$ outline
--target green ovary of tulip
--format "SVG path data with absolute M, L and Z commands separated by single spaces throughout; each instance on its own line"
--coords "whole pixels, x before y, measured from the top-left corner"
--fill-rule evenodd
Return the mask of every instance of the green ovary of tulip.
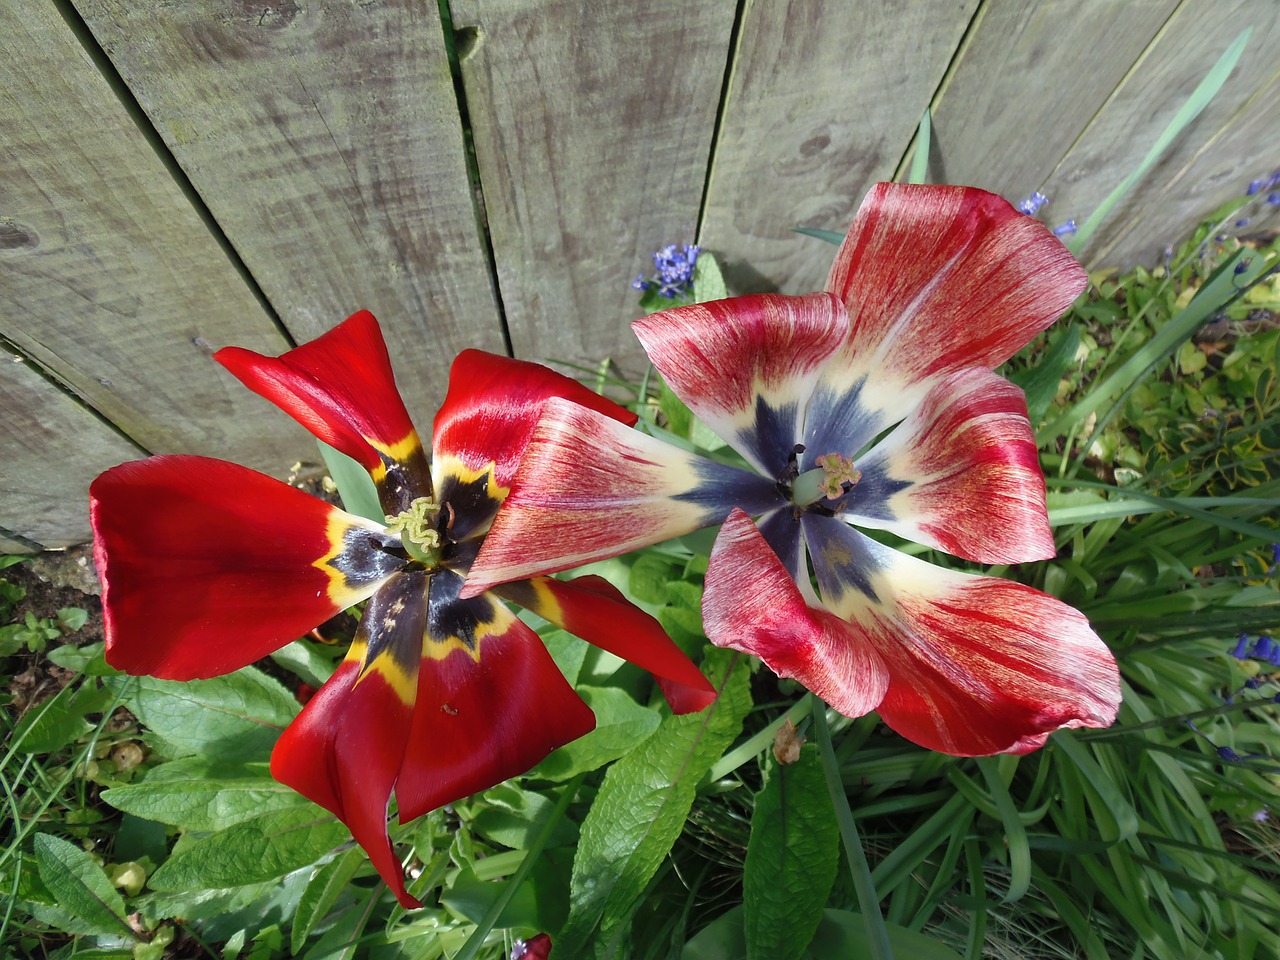
M 399 535 L 406 550 L 412 558 L 432 568 L 440 566 L 441 557 L 441 539 L 436 527 L 441 505 L 426 496 L 414 500 L 407 509 L 396 515 L 386 517 L 388 531 Z
M 861 471 L 856 468 L 852 459 L 837 453 L 830 453 L 816 458 L 817 467 L 798 476 L 792 484 L 792 502 L 799 507 L 807 507 L 821 500 L 836 501 L 848 493 L 861 478 Z

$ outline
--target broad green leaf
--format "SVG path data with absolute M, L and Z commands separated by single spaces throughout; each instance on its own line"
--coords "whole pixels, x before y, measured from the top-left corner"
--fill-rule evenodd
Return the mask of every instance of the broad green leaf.
M 67 644 L 55 648 L 47 652 L 46 657 L 50 660 L 66 669 L 83 673 L 89 676 L 119 676 L 120 672 L 105 663 L 103 642 L 79 646 Z
M 630 567 L 628 581 L 628 591 L 631 596 L 643 603 L 661 605 L 667 602 L 669 584 L 678 578 L 675 566 L 668 558 L 652 553 L 640 553 Z
M 326 916 L 333 907 L 338 898 L 367 859 L 363 851 L 357 848 L 352 848 L 321 865 L 314 871 L 299 899 L 291 930 L 290 943 L 290 952 L 295 955 L 299 953 L 315 925 Z
M 694 264 L 693 285 L 697 303 L 703 303 L 728 297 L 728 290 L 718 261 L 712 253 L 701 249 Z
M 30 753 L 50 753 L 55 752 L 88 734 L 94 727 L 83 718 L 90 713 L 100 713 L 108 707 L 114 698 L 113 692 L 98 687 L 96 681 L 89 681 L 77 687 L 64 687 L 57 696 L 27 713 L 15 727 L 12 740 L 20 750 Z
M 336 669 L 336 660 L 332 657 L 326 657 L 317 649 L 317 645 L 303 640 L 296 640 L 270 655 L 273 661 L 317 689 L 328 680 Z
M 141 782 L 111 788 L 102 794 L 102 799 L 116 808 L 143 818 L 196 831 L 217 831 L 268 812 L 306 803 L 299 794 L 271 778 L 265 764 L 241 765 L 199 757 L 188 757 L 154 767 Z
M 474 923 L 480 921 L 503 894 L 510 881 L 481 881 L 471 868 L 463 868 L 449 888 L 440 894 L 440 903 L 458 916 Z M 524 927 L 540 927 L 535 887 L 533 881 L 527 880 L 516 889 L 499 914 L 494 924 L 495 928 Z
M 827 909 L 810 946 L 809 955 L 815 960 L 859 960 L 870 955 L 865 923 L 860 915 L 850 911 Z M 926 935 L 895 924 L 887 924 L 889 940 L 895 957 L 899 960 L 960 960 L 959 955 L 938 941 Z
M 57 906 L 73 915 L 97 934 L 137 939 L 137 935 L 127 922 L 124 901 L 103 870 L 87 852 L 72 843 L 50 835 L 39 834 L 33 839 L 40 880 L 57 902 Z
M 321 441 L 317 439 L 317 444 L 347 512 L 381 523 L 385 523 L 386 517 L 381 507 L 376 487 L 370 475 L 360 463 Z
M 827 908 L 823 913 L 809 949 L 799 955 L 808 960 L 867 960 L 871 955 L 862 918 L 857 913 Z M 739 906 L 722 915 L 686 944 L 680 955 L 680 960 L 746 960 L 748 955 L 744 930 L 744 908 Z M 896 960 L 960 960 L 959 955 L 939 942 L 925 935 L 896 924 L 887 924 L 888 936 Z
M 624 933 L 646 887 L 679 836 L 693 802 L 698 782 L 737 736 L 750 705 L 747 667 L 738 654 L 725 650 L 713 650 L 704 665 L 720 697 L 702 713 L 667 718 L 650 737 L 611 767 L 583 824 L 570 887 L 570 916 L 556 944 L 557 960 L 573 960 L 590 944 L 599 956 L 607 956 L 619 946 L 610 939 Z
M 756 796 L 743 879 L 746 949 L 749 960 L 799 960 L 816 930 L 835 879 L 839 862 L 840 832 L 827 793 L 823 766 L 815 746 L 805 745 L 796 763 L 783 765 L 771 760 L 767 783 Z
M 178 847 L 170 857 L 150 878 L 149 887 L 154 890 L 169 891 L 238 886 L 276 878 L 312 863 L 351 837 L 347 828 L 330 814 L 314 804 L 274 811 L 232 826 L 225 830 Z
M 639 705 L 623 691 L 612 687 L 579 687 L 578 692 L 596 715 L 596 728 L 583 737 L 554 751 L 531 772 L 532 776 L 559 781 L 567 780 L 581 772 L 594 770 L 620 757 L 655 731 L 661 722 L 657 710 Z
M 557 807 L 554 792 L 537 792 L 525 790 L 509 782 L 497 785 L 483 792 L 478 799 L 478 808 L 470 824 L 474 834 L 515 850 L 525 850 Z M 559 817 L 546 841 L 549 846 L 569 847 L 576 844 L 579 836 L 577 826 L 572 820 Z
M 115 685 L 126 685 L 125 704 L 162 743 L 166 753 L 176 756 L 198 754 L 210 757 L 243 760 L 267 759 L 278 736 L 300 710 L 299 704 L 279 683 L 250 666 L 227 676 L 185 682 L 161 680 L 150 677 L 115 678 L 106 682 Z

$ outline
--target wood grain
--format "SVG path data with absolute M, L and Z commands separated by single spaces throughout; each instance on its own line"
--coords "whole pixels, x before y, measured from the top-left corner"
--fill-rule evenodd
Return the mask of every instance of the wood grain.
M 609 355 L 627 364 L 643 357 L 626 324 L 638 315 L 633 277 L 652 270 L 651 252 L 671 242 L 693 242 L 735 10 L 734 0 L 707 0 L 695 4 L 666 0 L 614 4 L 590 0 L 455 0 L 452 5 L 455 26 L 477 28 L 479 44 L 462 65 L 502 295 L 516 355 L 531 359 L 555 358 L 592 364 Z
M 1244 105 L 1275 78 L 1280 40 L 1280 5 L 1272 0 L 1223 0 L 1217 3 L 1182 3 L 1042 189 L 1053 198 L 1056 218 L 1073 217 L 1082 222 L 1141 160 L 1216 61 L 1245 27 L 1254 29 L 1240 62 L 1217 96 L 1171 146 L 1163 158 L 1105 222 L 1082 257 L 1087 265 L 1125 268 L 1138 261 L 1153 263 L 1173 238 L 1149 232 L 1145 237 L 1136 236 L 1121 250 L 1117 239 L 1133 231 L 1145 212 L 1162 194 L 1193 188 L 1183 173 L 1195 156 L 1216 149 L 1213 145 Z M 1234 188 L 1242 192 L 1254 171 L 1230 164 L 1218 175 L 1235 180 Z M 1213 208 L 1214 188 L 1227 184 L 1213 184 L 1203 196 L 1205 205 L 1175 229 L 1179 234 Z M 1262 152 L 1275 156 L 1275 129 L 1256 131 Z M 1149 222 L 1153 231 L 1160 221 Z
M 314 338 L 359 308 L 371 309 L 383 323 L 402 393 L 424 432 L 444 392 L 448 367 L 455 353 L 466 346 L 506 352 L 468 173 L 461 127 L 437 4 L 412 0 L 274 0 L 194 0 L 177 4 L 158 0 L 78 0 L 76 5 L 296 341 Z
M 213 347 L 233 343 L 273 354 L 288 346 L 103 77 L 51 4 L 0 5 L 0 88 L 6 92 L 6 108 L 0 111 L 0 136 L 6 159 L 0 174 L 0 334 L 151 452 L 186 452 L 219 455 L 280 474 L 308 448 L 300 428 L 270 410 L 208 358 Z M 6 445 L 61 465 L 76 453 L 65 446 L 40 450 L 13 433 L 21 428 L 10 421 L 0 427 Z M 6 463 L 5 474 L 27 475 L 30 463 Z
M 1038 191 L 1177 6 L 1179 0 L 1002 0 L 983 5 L 943 88 L 935 99 L 929 181 L 981 186 L 1015 202 Z M 1046 217 L 1051 220 L 1059 205 L 1051 200 Z
M 822 242 L 797 236 L 791 231 L 797 224 L 844 232 L 870 184 L 891 177 L 939 83 L 977 5 L 977 0 L 924 0 L 908 4 L 881 1 L 850 4 L 833 0 L 750 0 L 746 4 L 710 180 L 700 242 L 727 258 L 729 283 L 738 293 L 775 289 L 797 294 L 822 288 L 834 249 Z
M 142 456 L 144 452 L 118 435 L 91 412 L 24 362 L 0 353 L 0 407 L 4 412 L 5 429 L 0 430 L 0 511 L 0 528 L 50 549 L 70 546 L 90 539 L 88 512 L 88 486 L 98 473 L 121 462 Z M 25 545 L 0 537 L 0 552 L 29 552 Z
M 1261 90 L 1211 138 L 1162 184 L 1149 192 L 1128 222 L 1118 225 L 1113 244 L 1096 256 L 1103 263 L 1154 263 L 1162 257 L 1165 247 L 1175 247 L 1191 233 L 1200 221 L 1222 205 L 1245 195 L 1250 182 L 1280 171 L 1280 154 L 1276 137 L 1259 136 L 1263 131 L 1280 131 L 1280 76 Z M 1266 203 L 1267 193 L 1258 193 L 1244 210 L 1223 222 L 1223 232 L 1233 236 L 1263 235 L 1280 227 L 1280 207 Z

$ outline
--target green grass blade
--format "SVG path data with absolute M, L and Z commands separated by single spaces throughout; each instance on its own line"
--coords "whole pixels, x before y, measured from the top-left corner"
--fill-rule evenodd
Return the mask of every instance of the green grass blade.
M 915 146 L 907 182 L 913 184 L 922 184 L 926 182 L 927 170 L 931 145 L 931 112 L 927 107 L 922 116 L 918 129 Z
M 1203 110 L 1217 94 L 1240 59 L 1253 28 L 1246 28 L 1236 39 L 1204 78 L 1158 138 L 1140 163 L 1104 200 L 1073 237 L 1068 245 L 1072 253 L 1078 255 L 1086 246 L 1098 228 L 1114 208 L 1152 167 L 1177 137 Z

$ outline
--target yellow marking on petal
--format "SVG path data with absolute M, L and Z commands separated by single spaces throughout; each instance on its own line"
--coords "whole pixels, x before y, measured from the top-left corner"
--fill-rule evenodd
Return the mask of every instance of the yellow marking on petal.
M 544 577 L 539 577 L 527 581 L 528 586 L 533 590 L 533 596 L 528 604 L 521 604 L 544 619 L 561 628 L 565 627 L 564 615 L 559 602 L 550 588 L 549 584 L 550 578 Z
M 433 484 L 436 490 L 442 490 L 446 478 L 453 478 L 461 485 L 470 485 L 484 479 L 486 495 L 498 503 L 504 502 L 511 488 L 498 485 L 495 480 L 495 463 L 491 461 L 479 469 L 473 469 L 458 458 L 447 455 L 441 455 L 434 458 L 432 469 L 433 475 Z
M 338 609 L 346 609 L 367 598 L 373 590 L 369 584 L 357 588 L 350 586 L 343 571 L 333 562 L 344 553 L 346 546 L 345 538 L 346 532 L 356 526 L 348 515 L 335 511 L 328 518 L 326 529 L 326 537 L 329 542 L 330 550 L 311 564 L 321 570 L 330 579 L 325 592 L 331 601 Z M 371 529 L 382 530 L 370 522 L 367 526 Z
M 468 646 L 461 637 L 455 635 L 442 639 L 428 635 L 424 637 L 423 652 L 424 657 L 439 661 L 445 659 L 456 651 L 463 651 L 476 663 L 480 663 L 483 641 L 489 636 L 500 636 L 506 633 L 515 617 L 495 596 L 493 605 L 496 615 L 494 620 L 489 622 L 476 622 L 474 647 Z M 484 594 L 480 596 L 492 596 Z
M 423 448 L 419 437 L 416 431 L 412 431 L 402 439 L 390 445 L 384 445 L 369 437 L 363 437 L 384 460 L 370 472 L 375 484 L 380 485 L 386 478 L 388 462 L 399 463 L 407 463 L 417 454 L 421 453 Z
M 392 689 L 400 701 L 408 706 L 412 706 L 416 700 L 417 686 L 417 671 L 404 671 L 387 652 L 365 665 L 355 682 L 356 686 L 364 682 L 371 675 L 376 674 Z

